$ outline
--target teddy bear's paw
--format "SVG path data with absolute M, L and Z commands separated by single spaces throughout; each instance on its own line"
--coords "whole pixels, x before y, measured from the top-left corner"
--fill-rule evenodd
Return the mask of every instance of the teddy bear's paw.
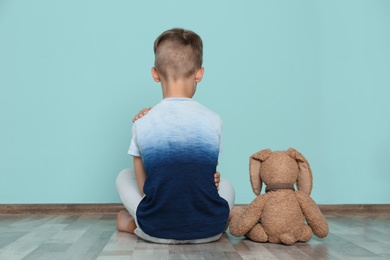
M 246 231 L 245 232 L 244 223 L 242 220 L 241 215 L 244 211 L 244 209 L 240 207 L 235 207 L 230 211 L 229 220 L 228 218 L 229 229 L 230 233 L 235 236 L 240 237 L 244 235 Z
M 261 224 L 256 224 L 250 231 L 244 235 L 253 241 L 260 242 L 267 242 L 268 240 L 268 236 L 265 232 Z
M 323 238 L 327 236 L 329 232 L 329 228 L 326 222 L 325 223 L 325 224 L 321 226 L 320 225 L 316 226 L 316 229 L 313 229 L 313 233 L 319 238 Z

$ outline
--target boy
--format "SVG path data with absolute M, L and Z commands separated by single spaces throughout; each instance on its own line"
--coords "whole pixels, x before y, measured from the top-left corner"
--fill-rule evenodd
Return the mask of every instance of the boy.
M 217 240 L 225 230 L 231 208 L 234 202 L 234 190 L 229 181 L 220 180 L 218 192 L 214 179 L 221 143 L 222 123 L 218 115 L 192 99 L 198 82 L 202 79 L 204 71 L 202 64 L 203 47 L 201 38 L 192 31 L 176 28 L 161 33 L 154 43 L 155 65 L 152 69 L 153 80 L 161 83 L 163 100 L 148 112 L 147 116 L 139 119 L 133 124 L 131 145 L 128 153 L 134 157 L 134 171 L 126 168 L 118 175 L 116 183 L 119 195 L 128 212 L 119 212 L 118 217 L 118 230 L 136 234 L 147 241 L 162 243 L 201 243 Z

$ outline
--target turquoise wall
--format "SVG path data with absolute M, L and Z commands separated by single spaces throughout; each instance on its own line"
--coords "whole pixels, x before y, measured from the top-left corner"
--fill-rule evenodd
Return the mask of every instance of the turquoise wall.
M 249 203 L 254 197 L 251 191 L 248 174 L 248 157 L 263 148 L 278 150 L 294 147 L 304 154 L 311 164 L 314 177 L 313 197 L 318 204 L 365 204 L 390 203 L 390 1 L 385 0 L 283 1 L 86 1 L 10 1 L 0 0 L 0 203 L 119 203 L 114 183 L 117 174 L 121 169 L 132 166 L 132 158 L 127 155 L 131 132 L 131 118 L 143 107 L 155 105 L 161 98 L 160 86 L 151 79 L 150 70 L 153 64 L 152 43 L 163 30 L 178 26 L 194 30 L 203 37 L 205 75 L 194 98 L 219 113 L 224 121 L 224 148 L 219 167 L 223 177 L 230 179 L 236 188 L 237 203 Z

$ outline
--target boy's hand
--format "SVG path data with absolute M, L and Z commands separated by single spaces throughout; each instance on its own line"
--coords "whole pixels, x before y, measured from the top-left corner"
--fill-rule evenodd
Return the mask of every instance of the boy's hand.
M 220 176 L 220 174 L 217 170 L 216 173 L 214 175 L 214 180 L 217 190 L 219 190 Z
M 139 119 L 141 118 L 149 112 L 152 108 L 153 107 L 148 107 L 150 108 L 145 108 L 138 112 L 138 113 L 132 120 L 132 122 L 134 122 Z

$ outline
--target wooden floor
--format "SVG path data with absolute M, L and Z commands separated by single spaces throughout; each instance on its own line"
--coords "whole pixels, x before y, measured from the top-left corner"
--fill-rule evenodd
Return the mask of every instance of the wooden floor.
M 330 235 L 322 240 L 314 237 L 307 243 L 299 243 L 289 246 L 253 242 L 246 239 L 231 236 L 229 232 L 225 233 L 218 242 L 194 245 L 165 245 L 149 243 L 142 240 L 133 235 L 116 231 L 116 215 L 48 215 L 42 216 L 0 215 L 0 259 L 12 260 L 17 259 L 143 259 L 151 260 L 156 259 L 390 259 L 390 214 L 375 213 L 377 214 L 341 215 L 326 215 L 330 229 Z

